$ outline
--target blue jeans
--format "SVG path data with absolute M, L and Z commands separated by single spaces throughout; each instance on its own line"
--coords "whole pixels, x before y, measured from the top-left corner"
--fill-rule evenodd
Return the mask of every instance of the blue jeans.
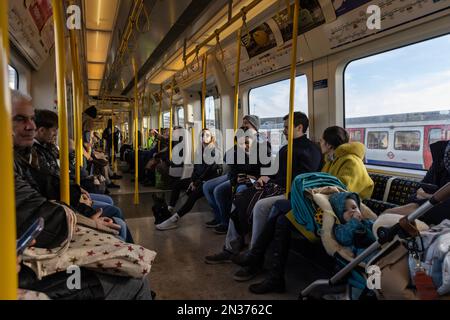
M 227 215 L 231 208 L 231 185 L 227 175 L 223 175 L 216 178 L 206 181 L 203 185 L 203 192 L 209 204 L 212 208 L 214 212 L 215 220 L 226 226 L 228 223 L 229 218 Z
M 106 195 L 96 194 L 90 194 L 90 196 L 93 201 L 92 207 L 95 209 L 100 209 L 104 210 L 102 216 L 112 218 L 116 224 L 120 225 L 122 227 L 119 231 L 119 237 L 126 242 L 130 243 L 134 243 L 133 239 L 124 219 L 123 213 L 122 213 L 121 209 L 115 206 L 112 198 Z

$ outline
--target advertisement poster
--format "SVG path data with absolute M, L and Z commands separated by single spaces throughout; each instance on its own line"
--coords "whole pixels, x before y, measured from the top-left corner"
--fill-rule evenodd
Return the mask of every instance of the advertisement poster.
M 317 0 L 301 0 L 300 3 L 299 24 L 299 28 L 298 33 L 299 35 L 307 32 L 312 29 L 325 23 L 325 19 L 322 12 L 321 8 Z M 292 39 L 292 29 L 293 21 L 292 23 L 294 7 L 292 4 L 289 11 L 287 8 L 277 14 L 273 18 L 277 24 L 283 37 L 283 41 L 286 42 Z M 290 11 L 291 16 L 289 14 Z
M 32 17 L 39 32 L 41 32 L 44 27 L 49 19 L 52 17 L 52 9 L 51 5 L 50 0 L 33 0 L 28 9 L 30 13 L 31 17 Z
M 333 0 L 333 5 L 335 9 L 336 17 L 338 17 L 350 11 L 367 3 L 371 1 L 372 0 Z
M 252 58 L 264 52 L 277 46 L 276 38 L 273 32 L 267 23 L 263 23 L 263 24 L 252 30 L 248 34 L 244 34 L 241 38 L 242 43 L 245 47 L 247 51 L 249 58 Z

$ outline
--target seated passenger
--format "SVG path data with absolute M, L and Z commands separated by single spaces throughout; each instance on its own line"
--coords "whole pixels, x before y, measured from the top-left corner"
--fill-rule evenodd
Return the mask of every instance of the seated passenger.
M 274 249 L 271 258 L 272 263 L 267 276 L 263 282 L 251 285 L 249 289 L 252 293 L 260 294 L 285 291 L 284 270 L 287 259 L 292 231 L 297 232 L 295 219 L 291 213 L 286 215 L 291 209 L 290 200 L 278 200 L 270 212 L 269 219 L 260 235 L 254 242 L 250 251 L 243 255 L 236 257 L 233 261 L 244 267 L 239 280 L 250 280 L 262 266 L 267 248 L 272 245 Z M 358 142 L 349 142 L 349 136 L 345 129 L 337 126 L 326 128 L 320 141 L 321 149 L 326 161 L 322 171 L 333 175 L 346 185 L 349 191 L 359 193 L 361 198 L 368 198 L 372 193 L 374 185 L 363 162 L 365 151 L 364 145 Z
M 231 182 L 233 172 L 236 173 L 236 180 L 237 178 L 237 173 L 246 173 L 244 172 L 234 172 L 232 168 L 232 173 L 226 174 L 206 182 L 203 186 L 203 190 L 206 198 L 214 213 L 214 219 L 206 223 L 206 227 L 214 228 L 215 233 L 224 234 L 228 231 L 229 215 L 232 205 L 232 180 Z M 258 133 L 260 125 L 260 121 L 258 117 L 254 115 L 246 115 L 243 119 L 242 129 L 250 134 L 254 134 L 258 143 L 256 148 L 258 160 L 256 162 L 260 166 L 256 169 L 260 170 L 261 164 L 259 160 L 259 149 L 267 150 L 267 154 L 270 155 L 271 149 L 270 143 Z M 225 153 L 225 162 L 228 157 L 227 154 L 232 153 L 234 154 L 233 159 L 236 160 L 237 147 L 235 146 Z M 231 167 L 238 164 L 234 161 L 234 163 L 228 165 Z M 252 175 L 255 173 L 249 173 Z
M 12 122 L 14 150 L 16 158 L 14 163 L 15 179 L 15 193 L 17 232 L 19 236 L 39 217 L 44 218 L 45 224 L 44 229 L 36 239 L 36 247 L 50 249 L 58 247 L 68 238 L 68 224 L 66 218 L 66 212 L 63 205 L 54 202 L 42 195 L 30 171 L 29 163 L 26 159 L 31 160 L 30 154 L 35 135 L 34 111 L 31 103 L 31 99 L 17 91 L 12 90 L 11 94 L 12 102 Z M 67 286 L 67 282 L 70 275 L 63 270 L 38 280 L 32 269 L 23 267 L 19 276 L 19 288 L 43 292 L 53 299 L 151 299 L 151 292 L 149 288 L 147 279 L 133 279 L 126 277 L 108 276 L 81 267 L 81 290 L 70 290 Z M 114 227 L 112 223 L 97 216 L 93 223 L 106 228 Z
M 37 170 L 43 172 L 45 177 L 50 174 L 54 177 L 58 184 L 50 187 L 54 189 L 53 192 L 45 194 L 48 198 L 51 194 L 58 198 L 54 199 L 59 200 L 59 184 L 60 169 L 58 161 L 59 157 L 59 152 L 54 144 L 58 131 L 58 115 L 50 110 L 36 110 L 35 115 L 36 134 L 32 149 L 36 154 L 38 163 Z M 132 237 L 126 225 L 122 211 L 118 207 L 114 206 L 114 202 L 109 196 L 100 194 L 89 193 L 74 183 L 73 186 L 80 190 L 82 194 L 87 199 L 84 203 L 95 209 L 102 209 L 102 217 L 112 218 L 117 225 L 120 226 L 120 237 L 128 243 L 133 243 Z M 71 201 L 77 209 L 78 200 L 73 198 L 80 196 L 76 193 L 71 195 Z M 93 210 L 91 211 L 82 211 L 83 215 L 90 216 L 97 213 Z M 30 158 L 33 159 L 33 154 Z
M 372 231 L 373 221 L 368 219 L 363 219 L 360 209 L 360 199 L 357 193 L 350 192 L 339 192 L 329 196 L 329 201 L 340 223 L 336 223 L 334 226 L 334 235 L 337 242 L 343 246 L 349 247 L 355 256 L 359 255 L 362 251 L 371 245 L 376 239 Z
M 320 169 L 321 163 L 321 156 L 319 148 L 307 138 L 306 133 L 309 125 L 309 121 L 306 115 L 301 112 L 294 112 L 294 119 L 293 156 L 292 162 L 293 178 L 297 175 L 303 173 L 316 171 Z M 258 179 L 254 187 L 247 190 L 242 193 L 242 198 L 236 203 L 236 210 L 244 212 L 240 216 L 241 221 L 249 219 L 246 216 L 249 200 L 256 190 L 272 184 L 281 190 L 285 190 L 286 186 L 287 158 L 287 146 L 283 146 L 280 150 L 277 156 L 279 163 L 279 168 L 277 173 L 271 176 L 263 176 Z M 214 264 L 228 262 L 241 251 L 244 245 L 243 241 L 246 230 L 241 227 L 241 231 L 237 229 L 234 220 L 230 222 L 223 251 L 215 255 L 205 257 L 205 262 L 209 264 Z M 253 209 L 252 240 L 250 246 L 252 248 L 269 219 L 269 215 L 273 204 L 278 200 L 286 198 L 284 194 L 278 194 L 277 196 L 273 196 L 257 201 Z M 288 115 L 284 117 L 284 136 L 288 136 Z M 246 270 L 254 275 L 257 270 Z M 246 278 L 251 276 L 247 274 Z
M 176 182 L 173 186 L 168 209 L 173 212 L 181 191 L 186 191 L 188 197 L 186 201 L 178 211 L 174 213 L 171 217 L 160 224 L 156 225 L 156 229 L 161 230 L 168 230 L 178 227 L 178 220 L 191 210 L 197 200 L 203 197 L 203 183 L 218 176 L 218 165 L 216 164 L 214 159 L 208 159 L 207 157 L 215 158 L 215 139 L 209 129 L 202 129 L 202 147 L 200 150 L 199 148 L 201 163 L 198 164 L 194 164 L 194 169 L 190 178 L 182 179 Z
M 428 200 L 433 194 L 436 191 L 450 181 L 450 141 L 439 141 L 430 145 L 430 149 L 433 162 L 422 181 L 422 188 L 419 189 L 410 203 L 403 206 L 392 208 L 385 211 L 385 212 L 406 215 L 411 213 Z M 450 201 L 448 200 L 432 207 L 425 215 L 421 217 L 421 220 L 429 225 L 435 225 L 439 224 L 446 219 L 450 219 Z

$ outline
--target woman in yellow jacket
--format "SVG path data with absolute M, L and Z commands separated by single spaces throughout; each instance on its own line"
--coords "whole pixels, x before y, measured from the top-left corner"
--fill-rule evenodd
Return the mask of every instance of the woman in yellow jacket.
M 332 126 L 325 130 L 320 141 L 321 149 L 325 159 L 325 164 L 322 171 L 330 174 L 338 178 L 347 187 L 349 191 L 358 193 L 362 199 L 370 198 L 374 188 L 374 184 L 367 171 L 363 161 L 365 154 L 365 146 L 359 142 L 349 142 L 349 136 L 346 130 L 337 126 Z

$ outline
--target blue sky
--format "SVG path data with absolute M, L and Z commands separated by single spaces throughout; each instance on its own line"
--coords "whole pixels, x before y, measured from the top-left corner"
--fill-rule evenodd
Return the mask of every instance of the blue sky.
M 442 37 L 433 39 L 359 60 L 350 63 L 345 72 L 345 102 L 346 116 L 351 117 L 431 111 L 450 110 L 450 34 Z
M 346 117 L 353 117 L 403 113 L 429 111 L 450 110 L 450 34 L 441 37 L 351 62 L 345 72 L 345 103 Z M 250 91 L 250 112 L 263 117 L 280 117 L 288 112 L 289 100 L 289 80 L 279 82 L 254 89 Z M 296 110 L 307 111 L 307 95 L 306 76 L 297 77 L 296 86 Z

